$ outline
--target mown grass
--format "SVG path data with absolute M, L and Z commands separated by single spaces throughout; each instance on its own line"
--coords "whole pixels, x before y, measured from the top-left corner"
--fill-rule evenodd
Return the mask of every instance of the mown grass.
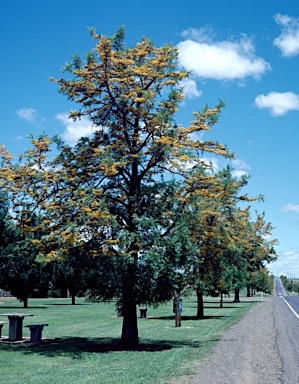
M 196 299 L 183 299 L 182 327 L 176 328 L 172 311 L 172 302 L 154 309 L 149 307 L 147 314 L 149 318 L 139 318 L 138 323 L 141 348 L 137 351 L 112 351 L 121 334 L 122 318 L 116 317 L 115 304 L 90 303 L 78 298 L 74 307 L 68 299 L 30 299 L 28 309 L 22 308 L 22 304 L 15 300 L 0 300 L 0 313 L 32 313 L 35 317 L 25 317 L 24 324 L 41 323 L 48 323 L 43 332 L 43 343 L 32 344 L 28 342 L 12 343 L 5 340 L 8 334 L 8 325 L 4 325 L 0 347 L 0 382 L 7 384 L 26 383 L 35 384 L 51 382 L 58 384 L 82 384 L 97 383 L 110 384 L 161 383 L 180 382 L 180 378 L 193 374 L 196 366 L 201 363 L 210 352 L 213 345 L 219 340 L 226 329 L 240 320 L 255 303 L 251 302 L 232 303 L 232 299 L 227 299 L 224 304 L 224 308 L 219 308 L 218 300 L 207 298 L 205 302 L 205 319 L 196 320 Z M 29 328 L 23 328 L 23 338 L 29 338 Z M 0 321 L 7 320 L 1 316 Z

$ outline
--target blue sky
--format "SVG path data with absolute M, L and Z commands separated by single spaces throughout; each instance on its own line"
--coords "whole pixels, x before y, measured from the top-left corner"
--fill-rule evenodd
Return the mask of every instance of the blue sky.
M 1 2 L 0 25 L 0 79 L 2 90 L 0 97 L 1 144 L 5 145 L 13 155 L 24 152 L 29 145 L 28 134 L 48 133 L 61 135 L 67 142 L 74 143 L 78 136 L 88 134 L 91 130 L 89 121 L 83 120 L 75 126 L 67 118 L 67 112 L 75 106 L 57 91 L 57 85 L 49 81 L 49 77 L 60 78 L 64 76 L 60 68 L 76 53 L 82 55 L 95 46 L 87 31 L 87 27 L 94 26 L 99 34 L 112 35 L 121 24 L 126 26 L 128 46 L 132 46 L 144 36 L 149 37 L 159 46 L 170 42 L 179 47 L 181 65 L 193 73 L 185 87 L 185 99 L 176 119 L 181 125 L 187 125 L 192 118 L 192 112 L 201 109 L 207 102 L 211 107 L 217 104 L 219 99 L 226 102 L 220 121 L 204 138 L 217 140 L 227 145 L 237 156 L 233 164 L 236 175 L 249 174 L 250 180 L 245 192 L 252 196 L 263 194 L 266 202 L 253 204 L 253 210 L 266 213 L 266 218 L 275 228 L 272 235 L 279 240 L 278 250 L 279 260 L 268 267 L 276 275 L 299 276 L 299 179 L 298 175 L 299 155 L 298 147 L 299 139 L 299 7 L 298 0 L 245 1 L 239 0 L 112 0 L 71 0 L 12 0 Z M 221 159 L 211 159 L 217 169 L 223 166 Z

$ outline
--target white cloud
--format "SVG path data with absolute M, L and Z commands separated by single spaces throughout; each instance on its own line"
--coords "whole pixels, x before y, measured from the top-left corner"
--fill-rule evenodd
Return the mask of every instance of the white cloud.
M 236 178 L 240 178 L 245 175 L 249 175 L 248 174 L 246 171 L 242 170 L 233 170 L 232 172 L 232 176 L 234 176 Z
M 207 78 L 219 80 L 241 80 L 247 77 L 253 77 L 257 79 L 268 70 L 272 67 L 263 59 L 256 56 L 254 46 L 250 38 L 243 37 L 237 41 L 211 41 L 209 37 L 204 34 L 204 30 L 189 29 L 183 32 L 183 36 L 187 39 L 178 44 L 179 52 L 179 64 L 189 71 L 192 71 L 192 74 L 202 78 Z
M 250 167 L 245 161 L 237 159 L 234 159 L 231 161 L 232 163 L 233 168 L 232 175 L 235 177 L 239 178 L 245 175 L 248 175 L 248 170 L 250 170 Z
M 183 31 L 181 34 L 185 39 L 190 38 L 197 41 L 212 41 L 212 36 L 215 35 L 214 30 L 211 28 L 198 28 L 200 29 L 192 28 L 188 28 L 188 29 Z
M 17 136 L 13 139 L 16 141 L 22 141 L 24 138 L 21 136 Z
M 40 116 L 34 108 L 22 108 L 16 111 L 16 112 L 20 118 L 25 120 L 28 122 L 38 125 L 46 120 Z
M 294 56 L 299 54 L 299 19 L 293 18 L 287 15 L 275 14 L 274 19 L 281 28 L 281 34 L 275 39 L 273 43 L 281 52 L 283 56 L 288 57 Z
M 180 87 L 182 87 L 184 96 L 189 99 L 193 99 L 202 95 L 202 91 L 198 91 L 197 86 L 195 80 L 191 79 L 185 79 L 180 82 Z
M 299 96 L 291 92 L 280 93 L 278 92 L 271 92 L 266 95 L 261 94 L 256 97 L 255 102 L 256 106 L 261 109 L 269 109 L 273 116 L 280 116 L 285 114 L 290 111 L 295 110 L 299 110 Z
M 299 213 L 299 204 L 295 205 L 295 204 L 290 203 L 286 205 L 281 208 L 281 211 L 286 212 L 291 211 L 295 211 L 293 212 Z
M 299 254 L 299 250 L 295 249 L 294 250 L 290 250 L 283 253 L 279 255 L 278 260 L 268 265 L 269 270 L 276 276 L 284 275 L 288 277 L 292 275 L 298 277 Z
M 250 168 L 250 166 L 243 160 L 237 159 L 233 159 L 232 162 L 234 168 L 239 169 L 244 169 L 249 170 Z
M 60 123 L 66 127 L 65 131 L 61 135 L 65 142 L 71 145 L 75 145 L 79 138 L 89 136 L 93 134 L 93 130 L 92 123 L 87 118 L 83 116 L 80 120 L 74 122 L 73 120 L 69 118 L 67 113 L 60 113 L 55 116 L 60 122 Z

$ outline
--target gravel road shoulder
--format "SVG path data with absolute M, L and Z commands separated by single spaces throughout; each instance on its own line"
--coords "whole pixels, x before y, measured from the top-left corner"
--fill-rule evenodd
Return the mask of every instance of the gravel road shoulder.
M 275 309 L 274 298 L 268 298 L 266 301 L 259 303 L 250 310 L 240 322 L 228 330 L 213 349 L 213 353 L 198 367 L 196 374 L 189 384 L 203 383 L 208 384 L 271 384 L 282 383 L 282 369 L 283 363 L 279 353 L 278 338 L 274 315 Z
M 299 321 L 288 307 L 281 297 L 276 297 L 274 300 L 275 306 L 274 319 L 277 332 L 277 343 L 282 362 L 282 382 L 285 384 L 294 384 L 299 383 Z

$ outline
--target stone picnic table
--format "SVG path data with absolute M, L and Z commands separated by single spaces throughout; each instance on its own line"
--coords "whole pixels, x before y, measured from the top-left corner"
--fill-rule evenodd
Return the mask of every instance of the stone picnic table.
M 22 331 L 23 321 L 24 317 L 29 316 L 35 316 L 32 314 L 12 313 L 14 314 L 0 314 L 0 316 L 4 316 L 8 317 L 9 323 L 9 336 L 8 340 L 11 341 L 18 341 L 22 340 Z

